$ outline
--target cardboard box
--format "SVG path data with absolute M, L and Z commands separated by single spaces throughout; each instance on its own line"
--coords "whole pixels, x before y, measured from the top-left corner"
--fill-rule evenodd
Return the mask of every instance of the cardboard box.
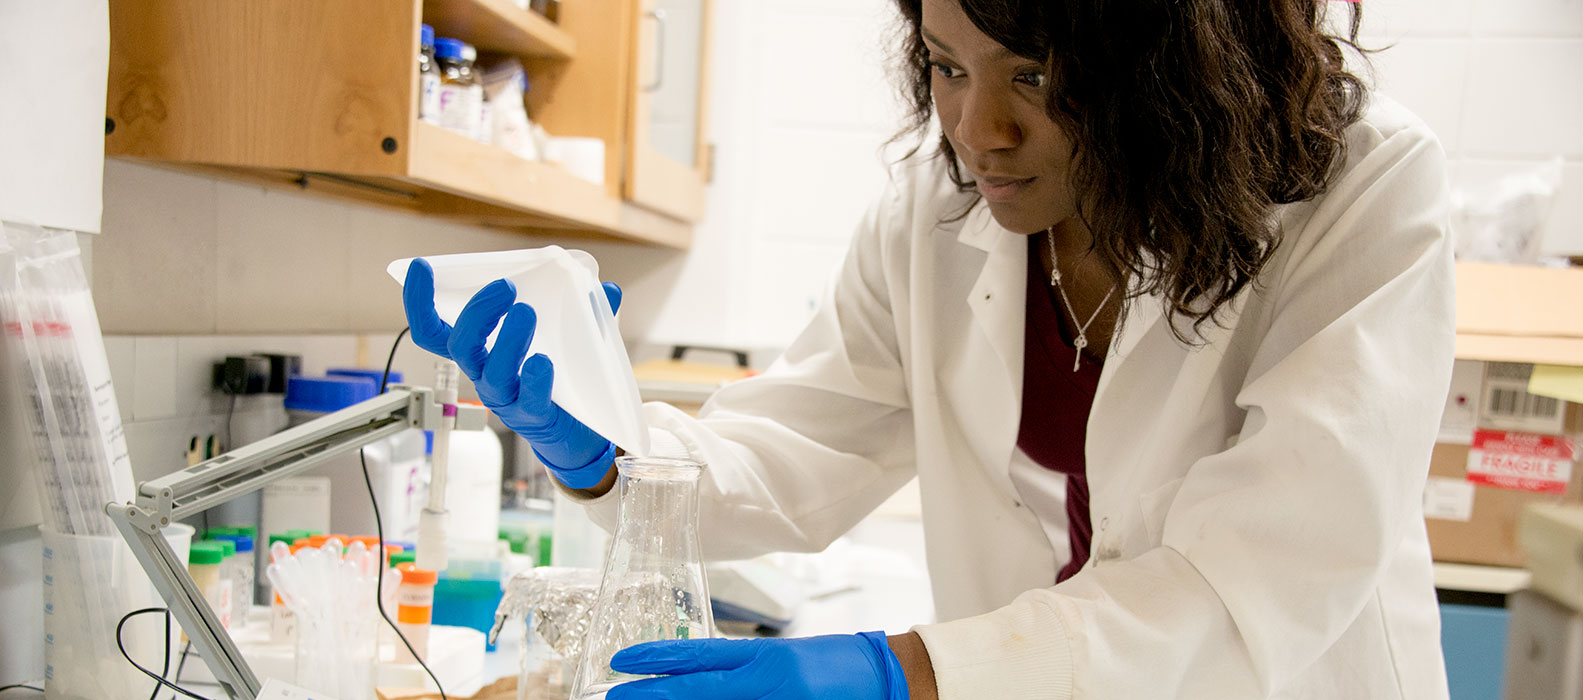
M 1520 568 L 1526 566 L 1527 558 L 1519 543 L 1518 524 L 1521 513 L 1529 504 L 1583 503 L 1583 469 L 1574 468 L 1565 495 L 1556 495 L 1506 489 L 1474 484 L 1467 480 L 1469 445 L 1436 444 L 1430 467 L 1430 486 L 1426 493 L 1426 520 L 1433 558 L 1438 561 Z M 1577 413 L 1575 404 L 1571 412 L 1575 418 Z
M 1577 300 L 1583 297 L 1583 268 L 1557 268 L 1461 262 L 1456 264 L 1457 291 L 1456 352 L 1460 367 L 1447 404 L 1447 416 L 1431 462 L 1430 482 L 1425 494 L 1426 519 L 1434 558 L 1440 561 L 1514 567 L 1524 567 L 1526 558 L 1518 542 L 1517 524 L 1521 511 L 1531 503 L 1583 503 L 1583 464 L 1573 463 L 1565 494 L 1555 495 L 1505 489 L 1468 481 L 1469 417 L 1476 417 L 1477 427 L 1486 428 L 1514 419 L 1538 419 L 1542 402 L 1512 401 L 1511 386 L 1490 386 L 1491 374 L 1473 369 L 1466 361 L 1533 363 L 1583 367 L 1583 316 L 1577 313 Z M 1583 452 L 1583 414 L 1578 403 L 1565 405 L 1566 417 L 1557 433 L 1571 437 Z M 1492 379 L 1512 379 L 1499 370 Z

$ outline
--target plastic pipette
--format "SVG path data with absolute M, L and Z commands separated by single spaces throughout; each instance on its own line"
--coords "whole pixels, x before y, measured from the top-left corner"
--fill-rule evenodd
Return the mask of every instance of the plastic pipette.
M 459 367 L 449 360 L 442 360 L 436 364 L 435 400 L 442 405 L 442 418 L 439 426 L 434 432 L 429 501 L 420 514 L 418 538 L 415 564 L 417 568 L 443 572 L 447 567 L 446 545 L 448 525 L 448 513 L 445 508 L 450 434 L 456 423 Z

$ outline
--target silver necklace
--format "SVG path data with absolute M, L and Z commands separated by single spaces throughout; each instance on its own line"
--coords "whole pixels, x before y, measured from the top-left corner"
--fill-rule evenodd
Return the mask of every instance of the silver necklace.
M 1078 326 L 1076 337 L 1074 341 L 1074 373 L 1079 370 L 1082 351 L 1088 346 L 1086 332 L 1095 320 L 1099 312 L 1103 309 L 1114 292 L 1115 288 L 1113 284 L 1087 321 Z M 1077 317 L 1062 284 L 1055 244 L 1053 237 L 1053 228 L 1046 232 L 1048 245 L 1052 259 L 1051 284 L 1056 287 L 1071 319 L 1076 323 Z

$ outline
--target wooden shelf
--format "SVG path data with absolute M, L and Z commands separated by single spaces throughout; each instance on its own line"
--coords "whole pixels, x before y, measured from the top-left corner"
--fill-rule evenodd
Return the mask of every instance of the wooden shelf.
M 523 9 L 508 0 L 423 0 L 422 18 L 424 22 L 434 27 L 437 36 L 463 38 L 482 51 L 520 56 L 571 60 L 576 50 L 575 40 L 555 24 L 538 13 Z
M 648 216 L 639 208 L 610 196 L 605 186 L 576 178 L 558 165 L 526 160 L 498 148 L 482 144 L 427 122 L 416 124 L 408 175 L 403 179 L 414 184 L 455 195 L 491 207 L 520 212 L 541 220 L 538 227 L 593 230 L 628 239 L 675 247 L 685 247 L 690 239 L 690 225 L 659 215 Z M 431 213 L 466 218 L 470 213 L 489 214 L 483 209 L 458 200 L 449 206 L 428 208 Z
M 690 245 L 692 225 L 608 195 L 606 187 L 575 177 L 556 164 L 525 160 L 498 148 L 480 143 L 425 122 L 416 124 L 406 175 L 387 176 L 230 166 L 148 160 L 144 162 L 165 167 L 388 207 L 465 223 L 552 233 L 575 238 L 604 237 L 679 249 Z
M 416 125 L 407 179 L 415 183 L 509 208 L 520 209 L 580 227 L 585 226 L 613 230 L 618 227 L 619 202 L 607 196 L 603 186 L 576 178 L 557 165 L 525 160 L 501 149 L 477 142 L 427 122 L 420 122 Z

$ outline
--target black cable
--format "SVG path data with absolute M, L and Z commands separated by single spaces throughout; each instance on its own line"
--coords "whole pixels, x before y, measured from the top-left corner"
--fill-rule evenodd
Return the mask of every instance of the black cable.
M 179 684 L 181 681 L 181 677 L 186 662 L 191 651 L 191 642 L 189 639 L 184 645 L 175 672 L 174 677 L 172 682 Z
M 133 617 L 144 614 L 161 612 L 169 614 L 168 608 L 150 607 L 129 612 L 121 618 L 116 627 L 115 637 L 118 648 L 124 659 L 135 668 L 157 681 L 160 686 L 166 687 L 196 700 L 211 700 L 204 696 L 198 695 L 179 686 L 154 673 L 131 659 L 124 646 L 122 638 L 122 631 L 126 623 Z M 167 632 L 166 640 L 168 645 L 169 636 Z
M 43 693 L 44 689 L 40 687 L 27 684 L 20 684 L 13 684 L 2 686 L 0 686 L 0 692 L 16 689 L 25 689 L 32 690 Z
M 225 442 L 221 447 L 221 453 L 232 449 L 232 445 L 234 414 L 238 399 L 238 394 L 230 393 L 231 398 L 226 418 L 225 429 Z
M 165 615 L 165 631 L 161 646 L 164 650 L 163 665 L 160 677 L 164 678 L 169 676 L 170 668 L 171 614 L 167 608 Z M 158 693 L 162 688 L 162 684 L 156 684 L 150 696 L 149 700 L 157 700 Z
M 385 610 L 382 597 L 383 577 L 386 567 L 384 562 L 385 550 L 382 522 L 377 501 L 377 497 L 372 485 L 363 450 L 359 449 L 359 456 L 366 488 L 370 499 L 376 524 L 376 533 L 379 539 L 379 548 L 377 556 L 381 558 L 380 564 L 376 567 L 376 605 L 381 616 L 433 681 L 440 694 L 442 700 L 449 700 L 437 677 L 424 661 Z M 404 328 L 396 337 L 391 348 L 380 384 L 379 393 L 383 394 L 386 390 L 395 354 L 403 337 L 411 330 Z

